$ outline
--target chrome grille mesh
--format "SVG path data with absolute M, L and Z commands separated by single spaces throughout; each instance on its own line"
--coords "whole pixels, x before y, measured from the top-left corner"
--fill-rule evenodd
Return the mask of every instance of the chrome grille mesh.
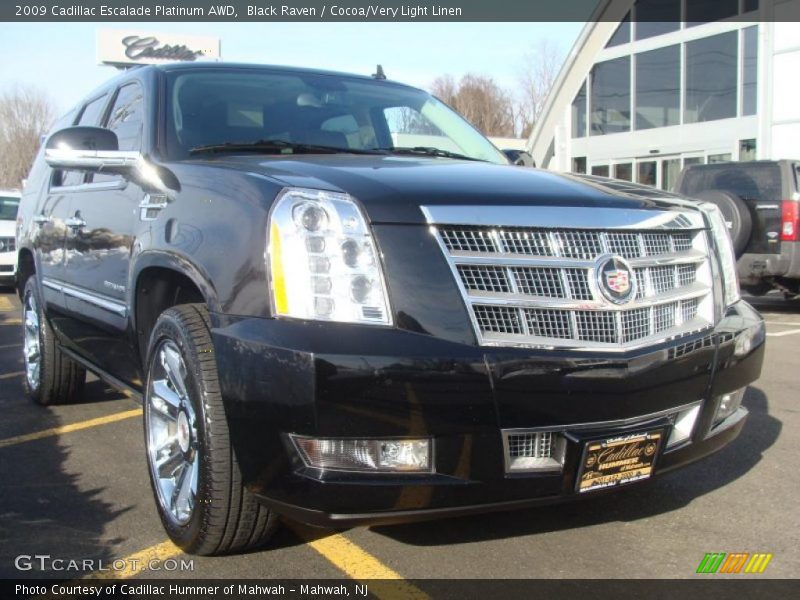
M 508 453 L 510 457 L 515 458 L 521 457 L 534 458 L 547 458 L 551 457 L 553 448 L 553 432 L 546 431 L 544 432 L 531 432 L 513 433 L 508 435 Z
M 612 253 L 627 259 L 643 256 L 656 256 L 686 251 L 692 247 L 693 235 L 688 233 L 658 233 L 602 232 L 586 230 L 561 230 L 551 231 L 510 229 L 497 232 L 486 228 L 443 227 L 438 230 L 448 251 L 481 252 L 499 252 L 537 256 L 556 256 L 592 260 L 603 254 Z
M 555 346 L 606 349 L 628 348 L 708 328 L 713 322 L 712 282 L 707 243 L 702 220 L 688 212 L 618 211 L 614 214 L 627 220 L 630 212 L 641 212 L 641 226 L 637 228 L 627 222 L 618 229 L 609 226 L 605 213 L 612 214 L 614 209 L 593 209 L 590 214 L 571 212 L 587 223 L 603 222 L 604 228 L 526 227 L 497 227 L 443 223 L 428 219 L 453 270 L 473 318 L 479 342 L 490 345 Z M 601 287 L 610 285 L 599 277 L 599 269 L 612 256 L 628 260 L 636 287 L 636 298 L 619 305 L 607 300 Z M 525 218 L 535 223 L 535 208 L 534 215 Z
M 551 268 L 523 268 L 513 267 L 511 271 L 520 293 L 534 296 L 551 297 L 566 297 L 559 269 Z
M 470 290 L 500 292 L 509 292 L 511 288 L 509 284 L 506 269 L 494 266 L 482 266 L 458 265 L 459 274 L 465 287 Z

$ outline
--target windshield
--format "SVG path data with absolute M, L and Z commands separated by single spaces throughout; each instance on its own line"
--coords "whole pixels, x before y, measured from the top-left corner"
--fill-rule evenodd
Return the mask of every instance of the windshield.
M 8 197 L 2 196 L 0 199 L 0 220 L 15 220 L 17 216 L 17 212 L 19 205 L 20 199 L 16 197 Z
M 329 75 L 297 73 L 279 73 L 249 70 L 209 71 L 174 73 L 168 75 L 167 152 L 170 159 L 187 158 L 192 149 L 218 145 L 260 142 L 270 140 L 358 151 L 423 150 L 434 156 L 458 155 L 499 164 L 508 164 L 506 157 L 466 121 L 444 104 L 425 92 L 392 83 Z

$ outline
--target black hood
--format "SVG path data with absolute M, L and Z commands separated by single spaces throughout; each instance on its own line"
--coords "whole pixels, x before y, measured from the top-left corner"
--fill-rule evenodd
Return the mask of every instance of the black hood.
M 283 185 L 346 192 L 362 203 L 373 223 L 424 223 L 425 219 L 420 209 L 423 205 L 502 205 L 559 206 L 669 209 L 684 203 L 655 189 L 602 178 L 564 175 L 542 170 L 478 162 L 426 157 L 370 156 L 328 155 L 270 157 L 246 155 L 224 155 L 191 162 L 201 163 L 255 173 L 271 178 Z

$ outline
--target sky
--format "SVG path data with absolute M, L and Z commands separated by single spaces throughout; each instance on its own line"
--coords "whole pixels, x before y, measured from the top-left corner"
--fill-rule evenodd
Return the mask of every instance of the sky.
M 98 85 L 116 73 L 115 68 L 96 65 L 96 29 L 109 28 L 204 35 L 220 37 L 223 61 L 298 66 L 367 74 L 374 73 L 376 64 L 382 64 L 388 78 L 426 89 L 437 76 L 449 74 L 457 78 L 469 72 L 492 76 L 499 85 L 514 91 L 525 54 L 535 48 L 540 39 L 547 39 L 559 46 L 564 56 L 569 52 L 583 25 L 575 22 L 543 23 L 400 23 L 120 23 L 116 24 L 74 23 L 2 23 L 0 29 L 0 94 L 17 84 L 38 86 L 48 92 L 61 114 Z

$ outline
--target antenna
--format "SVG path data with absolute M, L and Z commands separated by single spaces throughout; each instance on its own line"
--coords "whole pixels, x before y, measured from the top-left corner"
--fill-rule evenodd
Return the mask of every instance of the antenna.
M 378 64 L 376 69 L 376 73 L 372 74 L 372 77 L 377 80 L 385 80 L 387 79 L 382 66 L 381 64 Z

